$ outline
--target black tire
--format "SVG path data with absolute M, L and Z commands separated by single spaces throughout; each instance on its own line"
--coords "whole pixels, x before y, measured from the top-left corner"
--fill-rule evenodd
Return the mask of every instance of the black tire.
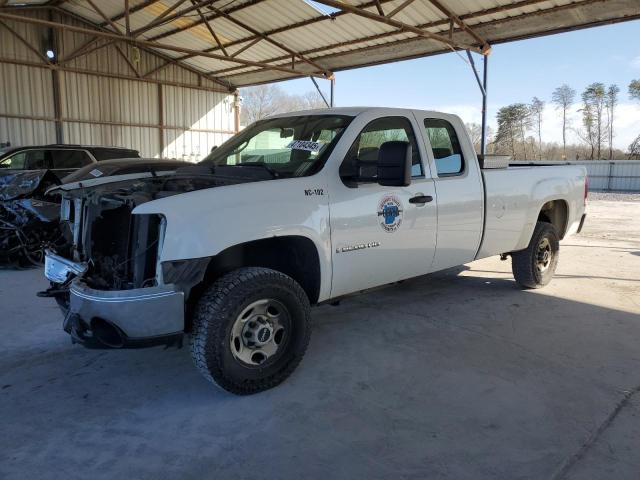
M 527 249 L 512 253 L 512 269 L 516 282 L 522 287 L 528 289 L 533 289 L 540 288 L 546 285 L 551 281 L 556 269 L 559 257 L 559 239 L 558 234 L 554 226 L 550 223 L 538 221 L 535 228 Z M 544 260 L 544 251 L 548 251 L 548 257 Z M 544 249 L 541 245 L 545 245 Z
M 305 353 L 309 342 L 311 330 L 309 301 L 304 291 L 293 279 L 277 271 L 256 267 L 247 267 L 230 272 L 217 280 L 205 290 L 195 306 L 193 317 L 193 328 L 190 340 L 191 355 L 196 366 L 203 376 L 216 385 L 234 394 L 243 395 L 253 394 L 276 386 L 286 379 L 298 365 Z M 253 303 L 264 298 L 274 299 L 286 308 L 288 329 L 286 339 L 265 365 L 249 366 L 241 361 L 232 350 L 232 331 L 240 315 Z
M 70 302 L 69 295 L 68 293 L 65 295 L 57 295 L 54 297 L 57 304 L 64 318 L 67 314 L 70 307 Z

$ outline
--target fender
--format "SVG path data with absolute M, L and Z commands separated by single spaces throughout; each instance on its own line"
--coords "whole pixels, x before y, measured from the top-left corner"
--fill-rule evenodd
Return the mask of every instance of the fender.
M 579 220 L 584 210 L 584 202 L 582 196 L 576 196 L 576 192 L 581 193 L 582 189 L 578 186 L 583 183 L 586 176 L 586 169 L 581 166 L 574 166 L 571 178 L 566 178 L 567 168 L 563 169 L 563 175 L 543 178 L 534 183 L 530 196 L 530 200 L 526 215 L 527 221 L 522 229 L 522 233 L 514 250 L 520 250 L 527 247 L 533 233 L 539 214 L 546 203 L 555 200 L 565 201 L 567 208 L 567 220 L 564 229 L 565 233 L 571 230 L 575 222 Z M 554 170 L 545 169 L 549 172 Z
M 314 176 L 226 186 L 195 191 L 151 201 L 140 205 L 134 209 L 133 214 L 157 214 L 164 217 L 166 224 L 165 234 L 160 255 L 160 262 L 212 257 L 233 246 L 257 240 L 281 236 L 298 236 L 307 238 L 313 242 L 318 252 L 321 278 L 320 299 L 327 298 L 330 292 L 331 260 L 328 196 L 325 175 L 320 172 Z

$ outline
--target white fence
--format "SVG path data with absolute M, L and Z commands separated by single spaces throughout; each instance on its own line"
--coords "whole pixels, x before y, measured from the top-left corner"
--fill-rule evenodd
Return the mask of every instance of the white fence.
M 586 160 L 584 161 L 543 161 L 540 163 L 561 165 L 563 164 L 582 165 L 586 167 L 589 179 L 590 190 L 599 191 L 640 192 L 640 160 L 614 160 L 610 161 L 606 160 Z M 521 164 L 526 162 L 510 162 Z

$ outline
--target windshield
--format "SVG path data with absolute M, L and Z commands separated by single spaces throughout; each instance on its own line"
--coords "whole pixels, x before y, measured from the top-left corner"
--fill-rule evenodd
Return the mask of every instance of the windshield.
M 284 178 L 308 176 L 320 170 L 343 132 L 351 121 L 353 117 L 332 115 L 312 115 L 310 116 L 297 116 L 269 119 L 257 122 L 226 142 L 220 147 L 214 150 L 200 163 L 218 166 L 241 166 L 264 167 L 275 178 Z

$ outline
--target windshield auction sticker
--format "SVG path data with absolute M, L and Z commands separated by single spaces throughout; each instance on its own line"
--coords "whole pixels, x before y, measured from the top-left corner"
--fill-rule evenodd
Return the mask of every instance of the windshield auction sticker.
M 306 141 L 300 140 L 294 140 L 288 144 L 286 148 L 297 150 L 301 150 L 313 152 L 319 152 L 323 145 L 323 142 Z

